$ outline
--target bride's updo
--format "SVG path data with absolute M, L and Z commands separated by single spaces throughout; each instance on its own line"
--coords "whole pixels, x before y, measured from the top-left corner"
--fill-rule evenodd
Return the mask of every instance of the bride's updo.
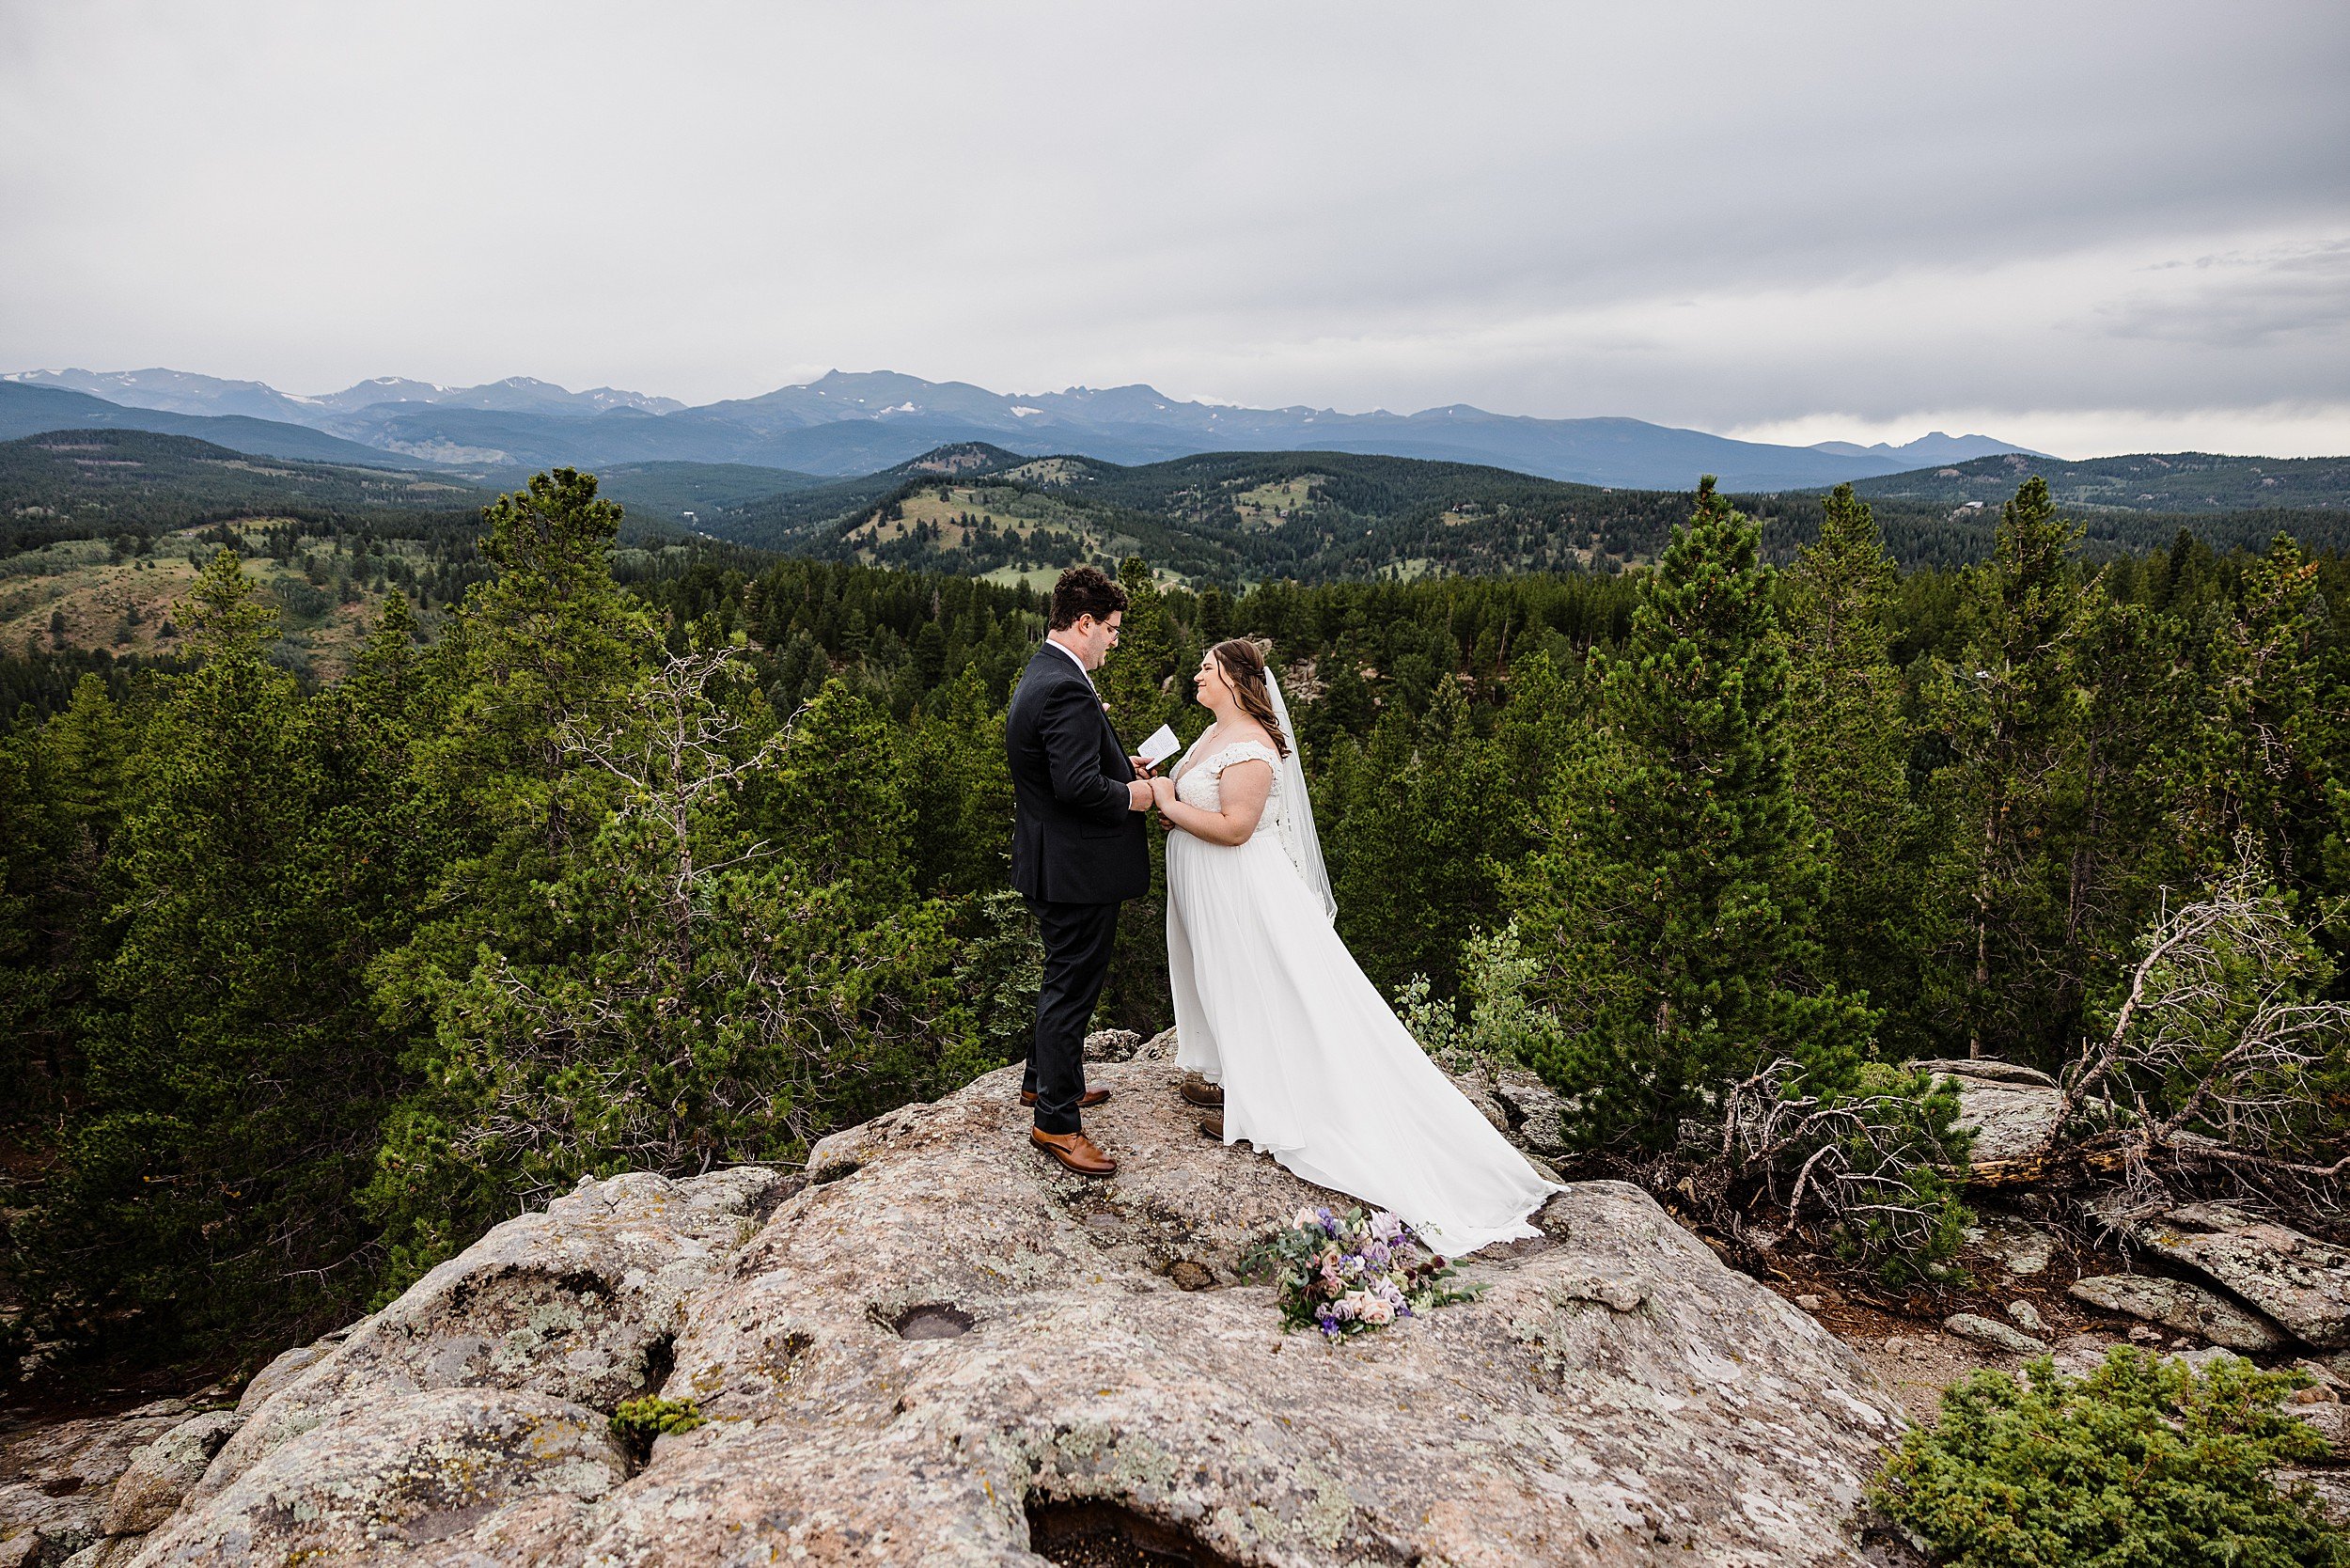
M 1232 638 L 1214 644 L 1210 651 L 1227 680 L 1231 683 L 1240 708 L 1266 730 L 1280 757 L 1289 756 L 1292 744 L 1277 719 L 1269 695 L 1264 648 L 1253 639 Z

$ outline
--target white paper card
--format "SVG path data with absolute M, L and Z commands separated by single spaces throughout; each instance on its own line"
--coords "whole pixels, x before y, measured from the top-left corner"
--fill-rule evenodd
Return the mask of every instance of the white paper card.
M 1155 768 L 1181 748 L 1181 743 L 1169 726 L 1163 725 L 1141 744 L 1138 754 Z

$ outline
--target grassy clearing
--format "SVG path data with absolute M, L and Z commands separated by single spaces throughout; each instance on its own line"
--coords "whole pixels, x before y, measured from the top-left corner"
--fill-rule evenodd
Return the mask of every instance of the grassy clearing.
M 1048 592 L 1066 568 L 1057 565 L 1033 568 L 1024 571 L 1011 567 L 1001 567 L 983 574 L 979 580 L 1007 587 L 1016 587 L 1024 584 L 1040 592 Z
M 196 575 L 196 557 L 211 552 L 192 529 L 161 538 L 150 556 L 118 557 L 103 541 L 68 541 L 0 561 L 0 647 L 25 651 L 69 647 L 149 656 L 184 652 L 187 638 L 178 612 Z M 330 541 L 313 540 L 288 562 L 247 555 L 243 566 L 278 611 L 286 661 L 329 681 L 346 672 L 387 595 L 362 558 L 341 552 Z M 419 562 L 425 554 L 416 541 L 392 540 L 383 545 L 389 556 Z M 236 526 L 249 547 L 258 547 L 271 520 L 257 519 Z M 353 579 L 352 597 L 346 603 L 339 585 L 345 576 Z
M 1256 530 L 1276 528 L 1312 501 L 1315 487 L 1327 482 L 1327 475 L 1307 474 L 1257 486 L 1233 496 L 1232 502 L 1244 529 Z
M 1035 485 L 1061 485 L 1077 483 L 1087 476 L 1081 465 L 1067 459 L 1053 458 L 1037 460 L 1005 471 L 1006 478 Z
M 1015 528 L 1026 533 L 1040 526 L 1076 534 L 1091 542 L 1096 534 L 1082 514 L 1052 498 L 1008 487 L 989 486 L 948 486 L 920 490 L 901 502 L 902 516 L 885 523 L 866 523 L 850 536 L 860 541 L 883 542 L 906 536 L 925 522 L 938 527 L 942 547 L 960 546 L 967 533 L 962 520 L 967 516 L 976 524 L 991 524 L 999 531 Z

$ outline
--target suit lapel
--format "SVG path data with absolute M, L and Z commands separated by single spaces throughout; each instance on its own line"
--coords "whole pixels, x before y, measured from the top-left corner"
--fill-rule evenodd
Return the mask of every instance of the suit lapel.
M 1112 750 L 1122 760 L 1125 755 L 1122 742 L 1105 707 L 1102 704 L 1097 688 L 1092 685 L 1090 675 L 1081 671 L 1093 697 L 1097 713 L 1101 713 L 1104 728 L 1108 735 Z
M 1047 661 L 1071 674 L 1087 686 L 1115 752 L 1123 760 L 1125 755 L 1122 739 L 1119 734 L 1106 710 L 1103 706 L 1090 674 L 1073 658 L 1057 645 L 1047 643 L 1040 646 L 1032 660 L 1032 670 L 1036 661 Z

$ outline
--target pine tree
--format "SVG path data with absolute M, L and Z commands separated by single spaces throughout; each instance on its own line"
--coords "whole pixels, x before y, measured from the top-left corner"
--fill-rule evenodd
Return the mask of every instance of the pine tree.
M 2073 656 L 2072 741 L 2051 792 L 2047 840 L 2062 858 L 2061 923 L 2035 945 L 2029 961 L 2038 998 L 2026 1004 L 2039 1034 L 2023 1036 L 2020 1049 L 2050 1062 L 2071 1056 L 2087 1018 L 2123 983 L 2143 927 L 2169 889 L 2197 887 L 2217 872 L 2227 847 L 2197 836 L 2192 812 L 2201 696 L 2176 621 L 2095 590 L 2088 591 Z
M 1196 636 L 1204 648 L 1233 635 L 1232 607 L 1230 598 L 1222 588 L 1211 584 L 1200 592 L 1195 622 Z
M 1810 821 L 1794 790 L 1786 650 L 1771 601 L 1772 572 L 1757 562 L 1758 527 L 1716 496 L 1710 476 L 1700 483 L 1696 510 L 1642 585 L 1625 646 L 1600 665 L 1600 721 L 1549 801 L 1548 841 L 1516 879 L 1520 925 L 1530 947 L 1549 949 L 1545 991 L 1565 1027 L 1537 1055 L 1536 1066 L 1579 1103 L 1579 1136 L 1595 1147 L 1662 1148 L 1714 1087 L 1784 1056 L 1825 1088 L 1847 1081 L 1866 1050 L 1873 1019 L 1865 1008 L 1820 984 L 1814 924 L 1827 876 Z
M 46 723 L 0 738 L 0 1079 L 22 1087 L 0 1112 L 0 1124 L 23 1129 L 35 1117 L 52 1122 L 77 1066 L 77 1012 L 90 998 L 93 965 L 103 953 L 103 865 L 123 809 L 134 741 L 133 723 L 94 673 L 81 676 L 66 709 Z
M 1008 886 L 1013 805 L 1000 712 L 991 712 L 977 670 L 968 668 L 930 697 L 908 737 L 907 794 L 912 809 L 916 887 L 927 894 L 979 894 Z
M 111 857 L 121 940 L 99 970 L 83 1093 L 38 1231 L 43 1298 L 82 1314 L 81 1333 L 127 1312 L 147 1335 L 190 1334 L 197 1343 L 287 1332 L 345 1313 L 366 1283 L 366 1235 L 352 1200 L 368 1168 L 396 1054 L 378 1027 L 365 973 L 368 930 L 410 889 L 380 875 L 352 885 L 352 812 L 380 821 L 397 800 L 396 770 L 380 770 L 370 785 L 324 767 L 293 678 L 263 655 L 276 618 L 227 550 L 206 566 L 184 607 L 202 663 L 175 682 L 146 730 L 130 801 Z
M 1332 757 L 1340 739 L 1348 736 L 1359 742 L 1368 738 L 1377 718 L 1378 709 L 1351 650 L 1341 647 L 1317 660 L 1317 673 L 1324 686 L 1319 698 L 1300 711 L 1293 703 L 1292 713 L 1309 745 L 1320 755 Z
M 604 720 L 658 645 L 650 618 L 613 581 L 608 556 L 621 513 L 597 496 L 594 477 L 559 468 L 486 508 L 482 553 L 500 572 L 470 590 L 433 651 L 444 717 L 415 745 L 416 832 L 433 841 L 443 870 L 426 903 L 434 913 L 403 951 L 387 954 L 379 976 L 387 1003 L 420 1020 L 436 985 L 469 969 L 484 941 L 507 954 L 536 953 L 546 940 L 542 886 L 556 877 L 562 857 L 609 808 L 609 780 L 578 767 L 572 739 Z
M 1415 975 L 1427 977 L 1437 995 L 1449 996 L 1457 985 L 1461 943 L 1471 931 L 1500 924 L 1499 867 L 1522 854 L 1531 802 L 1494 742 L 1480 737 L 1457 682 L 1448 681 L 1436 691 L 1428 717 L 1417 725 L 1398 707 L 1382 718 L 1367 749 L 1344 742 L 1324 798 L 1332 808 L 1324 840 L 1339 906 L 1338 926 L 1365 972 L 1383 992 L 1393 994 Z
M 972 1021 L 959 1006 L 948 910 L 906 897 L 906 808 L 890 774 L 875 770 L 875 739 L 891 740 L 870 703 L 829 686 L 789 734 L 765 739 L 748 673 L 722 655 L 680 654 L 624 692 L 596 730 L 565 729 L 566 755 L 611 779 L 610 808 L 564 853 L 540 892 L 549 913 L 541 958 L 482 948 L 470 970 L 435 983 L 430 1084 L 393 1118 L 368 1200 L 392 1241 L 391 1283 L 403 1284 L 505 1215 L 589 1174 L 640 1168 L 684 1174 L 716 1163 L 792 1157 L 838 1121 L 872 1115 L 934 1081 L 942 1059 L 968 1059 Z
M 750 786 L 752 820 L 822 883 L 846 882 L 861 905 L 876 913 L 899 907 L 914 896 L 914 790 L 903 736 L 882 712 L 837 680 L 826 685 L 795 719 L 777 765 Z
M 2327 712 L 2329 612 L 2317 582 L 2318 569 L 2290 536 L 2280 535 L 2245 574 L 2238 600 L 2212 627 L 2207 654 L 2210 700 L 2202 706 L 2200 742 L 2209 785 L 2204 792 L 2205 836 L 2221 853 L 2238 831 L 2251 833 L 2268 872 L 2280 888 L 2302 902 L 2330 881 L 2326 856 L 2350 841 L 2350 785 L 2337 769 L 2342 721 Z
M 1888 1033 L 1923 1050 L 1928 1042 L 1906 1011 L 1919 995 L 1918 957 L 1933 939 L 1919 926 L 1932 916 L 1923 897 L 1922 833 L 1908 784 L 1910 740 L 1901 677 L 1890 657 L 1888 630 L 1897 581 L 1870 509 L 1846 483 L 1826 496 L 1818 541 L 1800 552 L 1787 578 L 1794 792 L 1821 834 L 1828 872 L 1818 925 L 1825 974 L 1887 1007 Z
M 1547 795 L 1573 749 L 1574 734 L 1590 722 L 1579 674 L 1571 679 L 1546 652 L 1537 651 L 1519 657 L 1510 669 L 1505 703 L 1496 723 L 1493 738 L 1513 789 L 1527 804 L 1530 831 L 1533 807 Z
M 1966 572 L 1963 613 L 1966 637 L 1959 661 L 1932 666 L 1921 698 L 1951 760 L 1936 771 L 1932 786 L 1936 815 L 1948 835 L 1936 873 L 1946 904 L 1960 911 L 1942 984 L 1968 1055 L 2044 1054 L 2047 995 L 2033 955 L 2060 939 L 2071 880 L 2069 855 L 2058 834 L 2064 780 L 2078 747 L 2077 664 L 2090 600 L 2069 560 L 2077 530 L 2057 515 L 2044 480 L 2034 476 L 2003 509 L 1992 561 Z

